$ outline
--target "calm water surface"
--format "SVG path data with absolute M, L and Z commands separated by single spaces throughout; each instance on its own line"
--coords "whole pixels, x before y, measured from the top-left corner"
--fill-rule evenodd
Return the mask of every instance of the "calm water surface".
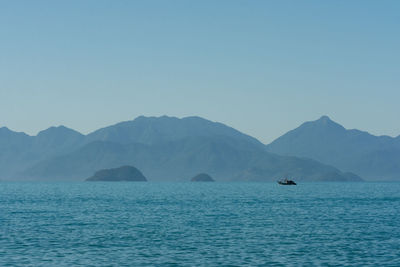
M 295 186 L 280 186 L 273 183 L 148 183 L 0 183 L 0 266 L 210 266 L 264 266 L 400 266 L 400 183 L 306 183 Z

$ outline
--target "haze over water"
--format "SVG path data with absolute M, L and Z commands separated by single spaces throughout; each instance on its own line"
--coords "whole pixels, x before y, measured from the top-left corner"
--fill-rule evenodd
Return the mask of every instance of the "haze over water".
M 275 183 L 151 183 L 0 183 L 0 266 L 7 266 L 138 266 L 161 265 L 198 266 L 233 265 L 308 266 L 318 265 L 328 266 L 400 266 L 400 229 L 398 225 L 400 218 L 400 183 L 303 183 L 294 187 L 280 186 Z

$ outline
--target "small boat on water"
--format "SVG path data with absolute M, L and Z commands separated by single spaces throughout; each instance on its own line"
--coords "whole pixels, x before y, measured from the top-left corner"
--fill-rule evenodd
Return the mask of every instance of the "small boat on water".
M 283 185 L 296 185 L 296 183 L 292 180 L 285 179 L 283 180 L 278 181 L 278 184 Z

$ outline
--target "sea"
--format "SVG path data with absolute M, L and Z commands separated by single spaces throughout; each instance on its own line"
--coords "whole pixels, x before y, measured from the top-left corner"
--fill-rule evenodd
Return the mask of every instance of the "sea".
M 0 266 L 314 266 L 400 266 L 400 183 L 300 183 L 296 186 L 282 186 L 275 183 L 220 183 L 114 182 L 39 183 L 19 182 L 1 182 L 0 187 Z

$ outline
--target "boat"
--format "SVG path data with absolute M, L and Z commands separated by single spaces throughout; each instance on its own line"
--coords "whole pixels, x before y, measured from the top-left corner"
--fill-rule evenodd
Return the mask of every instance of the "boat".
M 278 181 L 278 184 L 283 185 L 296 185 L 296 183 L 292 180 L 285 179 L 283 180 Z

